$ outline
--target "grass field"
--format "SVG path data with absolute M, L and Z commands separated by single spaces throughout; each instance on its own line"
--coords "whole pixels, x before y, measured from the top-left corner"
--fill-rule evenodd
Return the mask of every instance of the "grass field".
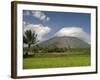
M 60 53 L 56 54 L 58 53 L 47 53 L 43 54 L 45 53 L 38 54 L 38 52 L 35 56 L 31 57 L 24 58 L 23 63 L 23 69 L 27 69 L 42 68 L 48 68 L 63 67 L 68 67 L 83 66 L 87 66 L 91 65 L 90 60 L 90 53 L 89 55 L 88 51 L 73 51 L 69 52 L 66 52 L 58 54 Z

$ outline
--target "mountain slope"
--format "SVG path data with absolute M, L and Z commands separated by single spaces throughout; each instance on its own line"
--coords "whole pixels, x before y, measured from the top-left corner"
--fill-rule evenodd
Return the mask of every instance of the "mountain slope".
M 90 45 L 82 40 L 75 37 L 67 37 L 69 36 L 65 37 L 66 36 L 62 37 L 55 37 L 45 41 L 38 44 L 39 47 L 44 48 L 48 47 L 48 48 L 52 47 L 63 48 L 89 48 L 90 46 Z

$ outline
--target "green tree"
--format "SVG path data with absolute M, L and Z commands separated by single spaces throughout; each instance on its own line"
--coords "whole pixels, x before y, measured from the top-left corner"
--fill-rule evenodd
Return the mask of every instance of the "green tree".
M 31 46 L 31 44 L 35 44 L 36 42 L 37 36 L 34 32 L 33 34 L 31 30 L 27 30 L 25 33 L 25 35 L 23 37 L 23 42 L 26 44 L 28 44 L 28 48 L 32 47 Z

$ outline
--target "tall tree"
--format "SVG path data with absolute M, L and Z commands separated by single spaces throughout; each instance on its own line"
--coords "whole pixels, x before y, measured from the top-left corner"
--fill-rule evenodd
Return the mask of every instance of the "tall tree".
M 31 46 L 31 44 L 35 44 L 36 42 L 37 36 L 34 32 L 33 34 L 31 30 L 27 30 L 25 33 L 25 35 L 23 37 L 23 42 L 27 44 L 28 44 L 28 48 L 32 47 Z

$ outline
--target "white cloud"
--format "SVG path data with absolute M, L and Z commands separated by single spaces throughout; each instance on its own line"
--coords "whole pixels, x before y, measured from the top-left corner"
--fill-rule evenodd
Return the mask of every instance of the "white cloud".
M 23 28 L 27 27 L 27 25 L 31 24 L 25 21 L 23 21 Z
M 49 21 L 51 19 L 45 15 L 42 11 L 32 11 L 32 15 L 37 18 L 41 20 Z
M 30 15 L 34 16 L 36 18 L 42 21 L 49 21 L 50 19 L 51 18 L 47 16 L 44 12 L 40 11 L 25 11 L 23 15 L 29 16 Z M 32 13 L 33 14 L 31 14 L 31 13 Z
M 49 19 L 51 18 L 47 17 L 47 21 L 51 20 Z
M 60 36 L 58 37 L 63 36 L 68 36 L 77 37 L 83 40 L 88 43 L 90 43 L 90 35 L 83 30 L 82 28 L 78 27 L 65 27 L 61 29 L 53 36 Z
M 41 41 L 43 40 L 43 36 L 51 31 L 51 28 L 47 26 L 45 26 L 41 24 L 29 24 L 25 27 L 24 28 L 24 32 L 27 30 L 31 30 L 31 31 L 36 33 L 37 35 L 38 40 Z

